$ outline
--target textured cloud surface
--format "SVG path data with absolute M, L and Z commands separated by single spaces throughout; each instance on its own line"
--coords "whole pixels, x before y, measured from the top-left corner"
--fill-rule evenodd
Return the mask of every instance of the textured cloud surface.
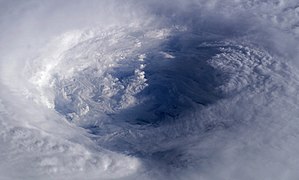
M 299 175 L 299 142 L 299 103 L 298 99 L 299 83 L 298 61 L 299 53 L 299 4 L 295 1 L 271 0 L 230 1 L 222 0 L 196 0 L 182 1 L 178 0 L 152 1 L 119 0 L 85 1 L 9 1 L 1 0 L 0 8 L 0 179 L 143 179 L 246 180 L 258 179 L 265 180 L 295 180 Z

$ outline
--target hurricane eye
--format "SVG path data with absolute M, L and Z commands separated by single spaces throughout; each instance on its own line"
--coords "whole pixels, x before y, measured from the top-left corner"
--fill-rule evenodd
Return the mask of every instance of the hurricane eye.
M 47 1 L 0 1 L 0 179 L 63 179 L 67 180 L 78 179 L 163 180 L 167 179 L 182 180 L 296 180 L 299 176 L 298 154 L 299 118 L 299 73 L 298 68 L 299 46 L 299 8 L 297 0 L 147 0 L 141 1 L 137 0 Z

